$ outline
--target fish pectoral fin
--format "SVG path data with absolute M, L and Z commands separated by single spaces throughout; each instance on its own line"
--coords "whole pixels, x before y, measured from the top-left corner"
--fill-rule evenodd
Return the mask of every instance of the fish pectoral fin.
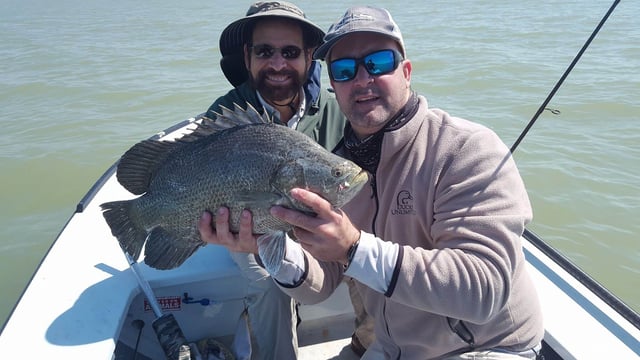
M 118 164 L 116 173 L 117 179 L 122 186 L 130 192 L 137 195 L 147 192 L 152 179 L 157 168 L 161 166 L 169 155 L 181 147 L 183 143 L 172 141 L 164 141 L 148 139 L 140 142 L 131 147 L 121 158 Z
M 258 244 L 258 250 L 260 258 L 265 268 L 269 274 L 277 274 L 279 271 L 285 255 L 286 241 L 286 234 L 282 231 L 278 231 L 261 235 L 257 240 Z
M 203 242 L 185 242 L 161 227 L 155 227 L 149 234 L 145 247 L 145 255 L 144 262 L 151 267 L 162 270 L 166 270 L 175 268 L 179 266 L 199 248 L 206 244 Z M 183 244 L 187 246 L 176 246 L 176 244 Z

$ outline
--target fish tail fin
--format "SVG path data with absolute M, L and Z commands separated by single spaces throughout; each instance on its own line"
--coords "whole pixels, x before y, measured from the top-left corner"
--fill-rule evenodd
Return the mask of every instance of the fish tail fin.
M 122 249 L 135 259 L 138 259 L 147 236 L 146 230 L 131 220 L 130 214 L 133 201 L 129 200 L 123 201 L 116 201 L 104 203 L 100 205 L 103 211 L 103 215 L 107 223 L 111 229 L 112 235 L 116 237 Z
M 179 243 L 175 241 L 176 236 L 170 233 L 161 227 L 156 227 L 150 232 L 145 249 L 145 257 L 144 262 L 151 267 L 162 270 L 166 270 L 175 268 L 179 266 L 196 251 L 199 247 L 204 245 L 204 242 L 200 243 L 188 242 L 188 247 L 178 247 L 174 245 Z

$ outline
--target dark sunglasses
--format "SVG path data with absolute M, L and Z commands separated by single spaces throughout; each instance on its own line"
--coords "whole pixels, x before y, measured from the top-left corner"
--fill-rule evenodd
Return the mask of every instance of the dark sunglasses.
M 289 60 L 297 59 L 301 55 L 302 49 L 296 46 L 291 45 L 280 48 L 277 48 L 267 44 L 260 44 L 251 46 L 249 48 L 257 58 L 264 59 L 270 58 L 274 55 L 276 51 L 279 51 L 282 57 Z
M 360 64 L 362 64 L 364 68 L 370 75 L 377 76 L 387 74 L 395 70 L 403 59 L 402 53 L 394 49 L 386 49 L 377 51 L 360 58 L 341 58 L 330 62 L 329 70 L 331 78 L 337 82 L 342 82 L 349 81 L 355 78 Z

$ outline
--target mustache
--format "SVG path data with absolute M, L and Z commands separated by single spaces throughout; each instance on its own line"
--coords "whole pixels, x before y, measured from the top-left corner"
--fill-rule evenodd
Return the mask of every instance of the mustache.
M 258 73 L 258 77 L 261 78 L 265 78 L 268 76 L 274 76 L 283 75 L 288 76 L 293 78 L 297 78 L 298 74 L 295 70 L 288 69 L 284 69 L 279 71 L 269 69 L 267 70 L 262 70 Z
M 366 87 L 368 88 L 363 88 L 353 89 L 349 94 L 351 98 L 370 97 L 380 97 L 379 93 L 376 88 L 375 90 L 373 87 Z

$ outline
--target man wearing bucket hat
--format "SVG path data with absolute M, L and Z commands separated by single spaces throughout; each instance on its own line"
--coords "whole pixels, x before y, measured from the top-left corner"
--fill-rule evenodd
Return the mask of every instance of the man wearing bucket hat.
M 345 119 L 340 110 L 334 96 L 320 86 L 321 64 L 311 58 L 316 47 L 322 43 L 324 32 L 316 25 L 306 18 L 305 14 L 296 5 L 283 1 L 277 2 L 257 2 L 251 5 L 245 17 L 233 22 L 224 29 L 220 37 L 219 44 L 222 57 L 220 62 L 223 72 L 234 88 L 211 105 L 207 113 L 212 118 L 222 105 L 232 109 L 234 103 L 244 106 L 250 104 L 261 112 L 267 111 L 277 122 L 294 128 L 308 135 L 331 151 L 341 138 Z
M 295 226 L 296 243 L 289 238 L 282 244 L 284 257 L 262 257 L 274 263 L 264 264 L 285 292 L 305 303 L 315 303 L 329 297 L 344 276 L 352 277 L 375 324 L 375 341 L 364 354 L 363 359 L 534 359 L 538 356 L 544 331 L 537 294 L 527 270 L 520 238 L 532 215 L 531 206 L 523 183 L 509 150 L 494 132 L 483 126 L 428 106 L 426 98 L 415 93 L 410 86 L 412 66 L 407 57 L 401 33 L 387 10 L 371 7 L 352 7 L 327 32 L 324 43 L 314 53 L 315 58 L 325 60 L 329 68 L 329 76 L 338 101 L 348 120 L 343 143 L 336 152 L 358 163 L 372 174 L 371 184 L 340 210 L 312 192 L 301 189 L 292 190 L 291 195 L 314 210 L 316 217 L 281 207 L 273 207 L 271 213 Z M 240 231 L 235 241 L 255 244 L 255 239 L 246 228 Z M 208 234 L 201 229 L 205 240 L 214 243 L 231 234 Z
M 322 41 L 325 32 L 307 18 L 301 9 L 289 2 L 257 2 L 250 5 L 245 17 L 231 23 L 221 33 L 219 44 L 222 57 L 220 64 L 225 75 L 234 88 L 214 102 L 206 114 L 213 119 L 222 106 L 233 109 L 235 103 L 245 108 L 249 104 L 262 113 L 267 112 L 276 122 L 293 128 L 311 137 L 328 150 L 332 150 L 341 139 L 345 121 L 334 96 L 320 85 L 321 67 L 320 62 L 312 60 L 313 51 Z M 251 341 L 251 359 L 295 359 L 297 355 L 296 313 L 295 302 L 278 288 L 269 275 L 258 263 L 253 255 L 230 249 L 231 256 L 248 280 L 246 301 Z M 223 208 L 223 214 L 217 216 L 217 222 L 229 213 Z M 211 224 L 211 214 L 204 214 L 207 224 Z

